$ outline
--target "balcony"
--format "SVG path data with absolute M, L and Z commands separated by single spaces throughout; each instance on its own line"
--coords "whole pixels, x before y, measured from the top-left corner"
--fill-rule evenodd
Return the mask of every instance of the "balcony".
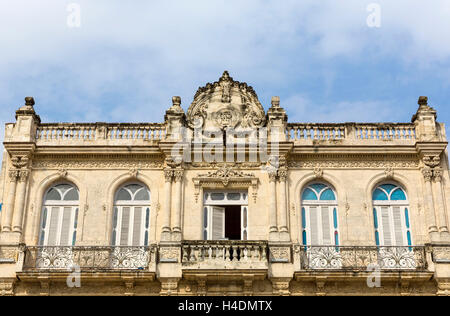
M 150 272 L 155 271 L 156 261 L 156 245 L 145 247 L 120 247 L 104 246 L 82 247 L 77 246 L 71 247 L 33 246 L 25 248 L 24 257 L 23 271 L 34 272 L 61 272 L 74 270 L 78 270 L 82 272 L 121 271 L 141 271 Z
M 387 271 L 427 271 L 427 265 L 425 247 L 374 247 L 344 246 L 306 246 L 296 245 L 295 249 L 298 254 L 300 263 L 300 270 L 305 271 L 318 271 L 322 270 L 329 271 L 372 271 L 376 270 Z
M 251 270 L 268 269 L 268 246 L 267 242 L 255 241 L 188 241 L 183 243 L 182 248 L 182 265 L 184 269 L 197 269 L 218 270 L 216 269 L 232 270 L 253 269 Z

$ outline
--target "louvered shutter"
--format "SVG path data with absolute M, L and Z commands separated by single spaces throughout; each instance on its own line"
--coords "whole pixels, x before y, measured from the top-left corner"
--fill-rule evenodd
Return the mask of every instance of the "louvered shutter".
M 221 207 L 214 207 L 216 206 L 212 207 L 212 223 L 211 232 L 212 240 L 221 240 L 225 238 L 225 208 Z
M 72 227 L 71 223 L 72 219 L 72 207 L 65 207 L 63 208 L 62 221 L 61 227 L 60 240 L 59 245 L 63 246 L 67 246 L 71 245 L 71 235 Z
M 383 236 L 382 241 L 383 239 L 383 245 L 386 246 L 393 246 L 393 235 L 389 211 L 389 207 L 385 206 L 381 206 L 380 208 Z
M 327 206 L 322 206 L 321 209 L 321 229 L 322 235 L 321 233 L 322 241 L 321 245 L 331 245 L 332 243 L 331 231 L 330 208 Z
M 59 222 L 59 217 L 61 209 L 60 207 L 52 207 L 49 216 L 50 214 L 49 228 L 47 245 L 50 246 L 57 246 L 58 244 Z
M 141 244 L 142 220 L 142 208 L 140 207 L 135 207 L 134 209 L 133 228 L 133 234 L 132 245 L 135 246 L 140 246 Z
M 120 245 L 123 246 L 128 246 L 129 244 L 128 240 L 129 238 L 130 218 L 130 207 L 123 207 L 122 210 L 121 228 L 120 237 Z
M 310 228 L 310 237 L 311 245 L 320 245 L 319 235 L 320 231 L 319 225 L 318 210 L 316 206 L 310 206 L 309 208 Z
M 402 216 L 401 207 L 399 206 L 393 206 L 392 209 L 393 220 L 395 239 L 395 245 L 398 246 L 402 246 L 406 245 L 405 239 L 405 235 L 406 235 L 403 229 L 404 226 L 402 222 Z

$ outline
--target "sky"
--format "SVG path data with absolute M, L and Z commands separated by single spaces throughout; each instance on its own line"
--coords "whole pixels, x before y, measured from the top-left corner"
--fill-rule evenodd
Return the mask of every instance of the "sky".
M 33 96 L 36 102 L 35 109 L 44 122 L 162 122 L 164 113 L 171 105 L 172 96 L 181 96 L 183 109 L 187 110 L 198 87 L 217 80 L 226 69 L 234 79 L 253 86 L 265 108 L 269 108 L 271 96 L 279 96 L 291 122 L 409 122 L 416 111 L 418 96 L 429 96 L 429 104 L 438 111 L 438 120 L 447 124 L 450 119 L 450 0 L 371 0 L 281 0 L 196 0 L 132 1 L 110 0 L 0 0 L 0 136 L 3 140 L 5 123 L 15 121 L 14 112 L 24 103 L 24 96 Z

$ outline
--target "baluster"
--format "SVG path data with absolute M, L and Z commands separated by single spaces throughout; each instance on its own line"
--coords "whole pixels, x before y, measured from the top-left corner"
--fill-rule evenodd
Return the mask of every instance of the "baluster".
M 190 246 L 190 260 L 191 262 L 195 262 L 198 257 L 196 259 L 196 254 L 195 256 L 197 249 L 197 247 L 195 246 Z
M 238 256 L 237 251 L 238 247 L 234 245 L 232 247 L 233 250 L 232 259 L 231 261 L 235 262 L 238 261 Z
M 189 261 L 188 252 L 189 246 L 183 246 L 183 259 L 181 259 L 185 262 L 188 262 Z

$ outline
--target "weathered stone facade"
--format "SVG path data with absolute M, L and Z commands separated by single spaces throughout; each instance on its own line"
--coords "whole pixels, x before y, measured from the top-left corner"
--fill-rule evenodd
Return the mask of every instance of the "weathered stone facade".
M 175 96 L 163 123 L 121 124 L 97 123 L 42 123 L 35 111 L 34 98 L 26 97 L 26 103 L 16 113 L 16 122 L 6 125 L 3 162 L 0 181 L 0 201 L 3 205 L 0 224 L 0 295 L 450 295 L 450 250 L 449 217 L 450 193 L 447 142 L 444 125 L 436 121 L 436 111 L 421 96 L 418 110 L 410 123 L 390 123 L 382 124 L 348 123 L 338 124 L 290 123 L 278 97 L 273 97 L 271 107 L 265 112 L 254 90 L 246 84 L 235 81 L 225 72 L 220 80 L 199 89 L 186 114 L 181 107 L 181 99 Z M 117 222 L 117 191 L 129 183 L 145 186 L 150 193 L 148 223 L 142 224 L 147 234 L 139 243 L 119 244 L 115 241 Z M 373 193 L 380 184 L 398 185 L 407 194 L 405 244 L 380 244 L 376 232 L 378 225 Z M 58 184 L 70 184 L 78 191 L 73 242 L 67 244 L 46 242 L 41 233 L 49 225 L 61 235 L 65 224 L 43 214 L 49 189 Z M 313 219 L 307 218 L 302 193 L 312 183 L 328 186 L 335 196 L 334 204 L 318 203 L 324 215 L 324 205 L 332 205 L 329 226 L 321 218 L 322 228 L 336 230 L 334 239 L 320 245 L 305 243 L 306 236 L 313 236 Z M 210 198 L 212 193 L 235 194 L 226 204 Z M 224 238 L 234 230 L 233 222 L 240 223 L 240 238 Z M 80 275 L 80 287 L 68 285 Z M 226 215 L 234 212 L 241 214 L 226 222 Z M 379 286 L 369 286 L 372 278 L 380 280 Z M 393 234 L 402 234 L 393 223 Z M 372 267 L 381 264 L 379 271 Z

